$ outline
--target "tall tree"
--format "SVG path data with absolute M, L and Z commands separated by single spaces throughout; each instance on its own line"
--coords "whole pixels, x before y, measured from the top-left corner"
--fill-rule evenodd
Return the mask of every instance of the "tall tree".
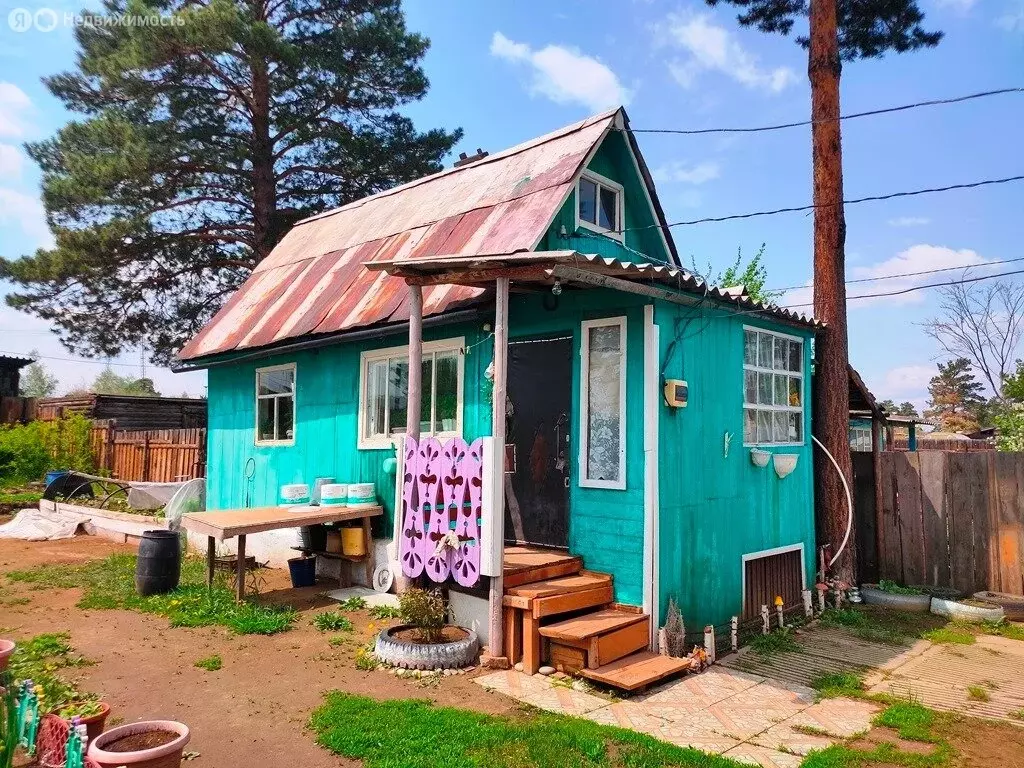
M 38 359 L 38 352 L 34 349 L 29 355 L 37 360 L 24 368 L 21 374 L 19 387 L 21 396 L 25 397 L 40 398 L 49 397 L 55 394 L 58 386 L 58 378 L 49 372 L 44 365 Z
M 28 145 L 28 152 L 43 170 L 43 200 L 57 245 L 15 260 L 0 260 L 0 274 L 20 287 L 7 298 L 10 305 L 52 321 L 66 346 L 100 355 L 112 355 L 127 347 L 145 345 L 162 363 L 211 316 L 298 219 L 436 171 L 462 131 L 419 130 L 398 109 L 424 96 L 429 85 L 421 65 L 430 41 L 407 30 L 400 0 L 148 0 L 103 0 L 107 16 L 164 14 L 170 21 L 161 25 L 96 25 L 76 27 L 77 68 L 43 81 L 66 108 L 80 116 L 48 140 Z
M 912 402 L 905 401 L 897 405 L 892 399 L 886 399 L 878 404 L 885 412 L 891 415 L 896 415 L 917 418 L 919 415 L 916 408 Z
M 741 7 L 738 23 L 770 33 L 789 34 L 798 19 L 808 18 L 808 32 L 797 36 L 796 41 L 808 50 L 808 74 L 811 90 L 814 226 L 814 315 L 828 325 L 816 341 L 814 426 L 817 437 L 838 462 L 848 484 L 852 482 L 852 465 L 847 438 L 849 411 L 848 380 L 848 349 L 845 278 L 845 235 L 840 118 L 840 81 L 843 61 L 881 57 L 889 51 L 902 52 L 938 44 L 942 34 L 922 29 L 923 15 L 915 0 L 706 0 L 712 7 L 722 2 Z M 817 505 L 819 541 L 836 547 L 845 535 L 848 515 L 846 496 L 837 473 L 818 473 Z M 854 546 L 852 536 L 834 570 L 839 577 L 852 583 L 855 575 Z
M 118 374 L 108 366 L 98 375 L 89 389 L 94 394 L 122 395 L 159 396 L 160 394 L 155 388 L 153 381 L 148 378 L 135 378 Z
M 738 247 L 735 261 L 724 270 L 714 273 L 710 262 L 703 273 L 711 284 L 724 288 L 742 285 L 747 295 L 756 301 L 771 303 L 777 300 L 783 292 L 766 289 L 768 277 L 766 268 L 763 262 L 766 244 L 762 243 L 757 252 L 744 263 L 742 252 L 742 247 Z M 700 274 L 695 259 L 691 258 L 695 271 Z
M 947 432 L 965 432 L 977 430 L 979 426 L 979 409 L 985 408 L 986 402 L 982 394 L 985 385 L 975 379 L 970 359 L 962 357 L 938 365 L 938 373 L 931 380 L 929 386 L 929 409 L 925 411 L 925 417 L 939 421 L 940 430 Z
M 954 283 L 940 289 L 939 314 L 924 323 L 924 329 L 949 355 L 967 358 L 981 374 L 997 399 L 1003 399 L 1006 378 L 1012 373 L 1012 365 L 1024 337 L 1024 285 L 1013 281 L 999 280 L 994 282 Z

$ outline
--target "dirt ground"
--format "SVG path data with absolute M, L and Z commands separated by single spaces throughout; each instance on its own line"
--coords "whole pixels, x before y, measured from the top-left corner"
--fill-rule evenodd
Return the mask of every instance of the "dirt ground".
M 4 579 L 0 608 L 0 633 L 18 640 L 43 632 L 69 631 L 73 648 L 96 664 L 64 672 L 80 681 L 80 688 L 100 693 L 112 707 L 111 716 L 127 722 L 140 719 L 174 719 L 189 725 L 193 736 L 187 749 L 200 754 L 187 765 L 233 768 L 360 765 L 358 761 L 346 761 L 321 749 L 304 729 L 311 712 L 321 703 L 324 692 L 335 689 L 381 698 L 416 698 L 498 714 L 516 711 L 515 702 L 472 683 L 469 675 L 449 677 L 430 683 L 399 679 L 383 671 L 358 671 L 352 662 L 355 648 L 371 639 L 370 618 L 362 611 L 349 614 L 356 628 L 351 642 L 334 649 L 327 643 L 331 634 L 316 631 L 309 622 L 316 609 L 337 604 L 316 595 L 324 587 L 286 591 L 290 603 L 303 611 L 293 630 L 273 636 L 238 636 L 223 628 L 171 629 L 166 618 L 118 610 L 84 611 L 75 607 L 80 590 L 37 590 Z M 26 542 L 0 539 L 0 573 L 47 563 L 80 562 L 133 548 L 82 535 L 70 541 Z M 289 584 L 286 571 L 268 569 L 265 597 L 280 600 Z M 223 667 L 213 673 L 193 666 L 196 661 L 216 653 L 222 657 Z M 17 604 L 18 597 L 29 597 L 31 603 Z
M 358 671 L 353 664 L 354 650 L 376 633 L 366 612 L 349 613 L 356 628 L 347 644 L 333 649 L 327 642 L 332 633 L 320 633 L 310 625 L 312 614 L 335 603 L 317 595 L 324 587 L 291 591 L 286 571 L 268 569 L 262 599 L 288 602 L 302 612 L 292 631 L 272 636 L 238 636 L 222 628 L 172 629 L 164 618 L 119 610 L 85 611 L 76 608 L 79 590 L 33 590 L 29 586 L 0 579 L 0 634 L 18 639 L 44 632 L 69 632 L 74 649 L 96 664 L 66 671 L 85 690 L 99 692 L 112 708 L 111 717 L 121 721 L 158 718 L 179 720 L 191 727 L 192 739 L 187 749 L 200 755 L 187 765 L 233 768 L 292 766 L 311 768 L 360 764 L 331 754 L 317 746 L 304 726 L 326 691 L 338 689 L 379 698 L 416 698 L 496 714 L 515 713 L 518 704 L 500 694 L 490 693 L 471 681 L 472 675 L 454 676 L 428 682 L 401 679 L 382 671 Z M 945 734 L 958 754 L 952 765 L 962 768 L 1024 768 L 1024 727 L 956 717 Z M 48 563 L 80 562 L 133 548 L 82 535 L 69 541 L 45 542 L 0 541 L 0 573 Z M 195 661 L 214 654 L 221 655 L 223 667 L 214 673 L 194 667 Z M 863 743 L 893 740 L 891 732 L 875 728 Z

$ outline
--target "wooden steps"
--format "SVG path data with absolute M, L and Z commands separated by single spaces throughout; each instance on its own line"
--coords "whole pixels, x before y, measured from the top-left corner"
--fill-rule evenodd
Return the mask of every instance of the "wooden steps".
M 648 648 L 649 642 L 649 619 L 647 615 L 610 608 L 582 615 L 540 628 L 540 634 L 550 640 L 549 651 L 553 666 L 561 672 L 576 673 L 585 668 L 595 669 L 640 650 Z
M 583 570 L 583 563 L 581 558 L 564 553 L 517 546 L 505 548 L 503 563 L 503 582 L 506 590 L 526 584 L 578 574 Z
M 641 622 L 646 624 L 648 617 L 644 614 L 627 612 L 612 608 L 582 615 L 542 627 L 541 634 L 546 637 L 562 641 L 571 642 L 588 641 L 595 636 L 615 631 Z
M 503 605 L 524 609 L 530 600 L 603 588 L 611 585 L 612 579 L 610 575 L 584 572 L 579 574 L 529 583 L 506 589 L 503 601 Z
M 581 669 L 580 673 L 587 678 L 622 690 L 633 691 L 644 688 L 673 675 L 687 671 L 692 663 L 688 660 L 669 657 L 645 650 L 630 655 L 596 669 Z

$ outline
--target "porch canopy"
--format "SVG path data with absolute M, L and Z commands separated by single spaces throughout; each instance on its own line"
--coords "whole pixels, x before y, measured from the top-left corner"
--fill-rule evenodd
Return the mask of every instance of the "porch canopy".
M 420 437 L 423 305 L 423 287 L 444 286 L 488 287 L 494 283 L 495 305 L 492 417 L 492 435 L 495 446 L 505 445 L 505 425 L 508 331 L 508 305 L 511 282 L 526 290 L 553 289 L 556 285 L 611 289 L 691 306 L 702 304 L 769 317 L 787 324 L 816 327 L 816 322 L 784 308 L 757 302 L 747 296 L 742 286 L 724 289 L 711 286 L 697 276 L 670 265 L 642 261 L 632 262 L 569 250 L 561 250 L 430 257 L 366 261 L 366 270 L 405 280 L 408 287 L 409 322 L 407 436 L 418 441 Z M 489 495 L 493 505 L 491 547 L 496 551 L 482 554 L 498 563 L 491 573 L 489 592 L 489 662 L 501 667 L 509 660 L 501 658 L 504 628 L 502 620 L 503 584 L 501 561 L 503 553 L 504 483 L 495 479 Z M 504 478 L 505 451 L 494 450 L 491 478 Z

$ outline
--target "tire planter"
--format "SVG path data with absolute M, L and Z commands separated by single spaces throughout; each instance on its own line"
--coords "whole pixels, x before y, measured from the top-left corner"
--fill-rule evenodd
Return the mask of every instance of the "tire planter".
M 942 598 L 933 598 L 931 606 L 931 612 L 937 615 L 970 622 L 999 621 L 1004 618 L 1004 612 L 1002 606 L 988 602 L 986 606 L 972 605 L 955 600 Z
M 154 720 L 137 722 L 116 727 L 100 735 L 88 748 L 88 757 L 94 761 L 102 768 L 117 768 L 121 766 L 131 766 L 131 768 L 180 768 L 183 750 L 190 738 L 189 728 L 181 723 L 173 721 Z M 102 748 L 124 737 L 150 731 L 166 731 L 177 733 L 178 737 L 166 744 L 153 748 L 128 752 L 109 752 Z
M 402 668 L 425 670 L 459 668 L 474 664 L 479 650 L 479 639 L 477 633 L 465 628 L 459 628 L 467 633 L 467 637 L 456 641 L 431 644 L 415 643 L 395 638 L 396 633 L 413 628 L 411 624 L 397 626 L 383 631 L 378 635 L 375 645 L 375 653 L 380 661 Z
M 931 595 L 925 594 L 914 595 L 894 594 L 881 590 L 874 584 L 865 584 L 861 586 L 860 593 L 866 604 L 904 611 L 924 613 L 928 612 L 933 599 Z
M 992 603 L 1001 606 L 1004 612 L 1005 618 L 1012 621 L 1024 621 L 1024 597 L 1000 592 L 983 591 L 977 592 L 972 596 L 976 599 Z

